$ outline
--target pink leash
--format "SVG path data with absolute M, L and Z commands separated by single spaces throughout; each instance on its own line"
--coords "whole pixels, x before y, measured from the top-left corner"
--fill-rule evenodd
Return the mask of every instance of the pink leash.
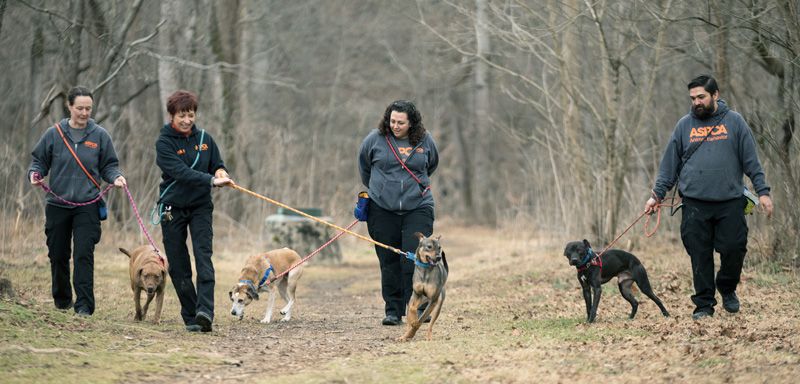
M 80 203 L 69 201 L 56 194 L 46 183 L 42 182 L 39 185 L 45 192 L 51 194 L 59 201 L 68 205 L 77 207 L 89 205 L 97 202 L 105 195 L 106 195 L 113 186 L 111 183 L 99 193 L 97 197 L 89 201 Z M 158 248 L 143 224 L 139 211 L 126 184 L 124 188 L 138 221 L 140 227 L 159 258 L 160 262 L 165 266 L 165 261 Z
M 138 223 L 142 231 L 145 235 L 151 245 L 161 261 L 162 265 L 165 265 L 165 261 L 154 241 L 144 225 L 140 215 L 139 211 L 131 194 L 126 183 L 126 185 L 124 185 L 124 189 L 128 197 L 130 203 L 136 216 Z
M 309 259 L 317 254 L 323 249 L 335 241 L 344 234 L 347 232 L 341 231 L 321 246 L 292 266 L 285 271 L 275 276 L 267 281 L 264 285 L 268 286 L 274 281 L 287 274 L 298 266 L 304 263 Z M 360 220 L 356 220 L 346 227 L 347 231 L 357 224 Z
M 43 182 L 38 185 L 46 192 L 54 196 L 59 201 L 68 205 L 77 207 L 89 205 L 95 203 L 100 200 L 103 196 L 107 194 L 109 190 L 114 186 L 109 184 L 106 188 L 99 193 L 97 197 L 89 201 L 80 203 L 74 202 L 69 201 L 58 195 L 46 184 Z

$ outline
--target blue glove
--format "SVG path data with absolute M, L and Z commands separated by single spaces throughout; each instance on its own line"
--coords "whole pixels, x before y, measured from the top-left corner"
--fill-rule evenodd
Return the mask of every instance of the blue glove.
M 368 192 L 363 191 L 358 194 L 358 199 L 356 205 L 354 209 L 354 217 L 360 221 L 366 221 L 368 216 L 368 211 L 369 199 Z

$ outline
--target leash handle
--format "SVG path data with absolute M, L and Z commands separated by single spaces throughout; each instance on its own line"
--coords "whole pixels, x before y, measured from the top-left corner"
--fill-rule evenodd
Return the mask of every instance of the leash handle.
M 149 233 L 146 229 L 143 223 L 141 216 L 127 185 L 124 185 L 124 189 L 128 197 L 130 203 L 137 219 L 138 224 L 156 253 L 162 265 L 165 265 L 165 260 Z
M 291 211 L 299 215 L 349 234 L 363 240 L 391 251 L 399 255 L 406 256 L 406 253 L 398 249 L 376 241 L 372 239 L 346 229 L 313 216 L 272 199 L 252 191 L 233 183 L 230 187 L 240 191 Z

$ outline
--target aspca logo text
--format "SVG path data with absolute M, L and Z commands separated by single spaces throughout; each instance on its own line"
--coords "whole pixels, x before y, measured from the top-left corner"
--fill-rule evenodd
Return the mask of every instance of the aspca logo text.
M 405 156 L 409 156 L 413 148 L 411 147 L 398 147 L 398 150 L 401 155 Z
M 203 151 L 207 151 L 208 149 L 208 145 L 204 143 L 204 144 L 201 145 L 200 150 Z M 194 147 L 195 151 L 196 149 L 197 151 L 198 147 L 196 144 Z
M 692 128 L 690 134 L 690 142 L 693 142 L 703 140 L 707 136 L 709 137 L 705 140 L 709 141 L 724 140 L 728 138 L 728 133 L 726 128 L 724 124 L 706 127 L 700 127 Z
M 98 144 L 94 142 L 88 140 L 84 142 L 84 145 L 89 148 L 93 149 L 97 149 L 98 148 Z
M 177 152 L 178 155 L 184 155 L 186 152 L 186 150 L 184 149 L 179 149 Z

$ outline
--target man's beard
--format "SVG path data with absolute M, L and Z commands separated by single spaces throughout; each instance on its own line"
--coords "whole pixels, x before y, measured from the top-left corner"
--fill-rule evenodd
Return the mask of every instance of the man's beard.
M 714 105 L 712 101 L 712 104 L 708 105 L 709 106 L 704 105 L 700 105 L 693 107 L 693 110 L 694 114 L 697 118 L 702 120 L 708 118 L 712 116 L 714 112 Z

